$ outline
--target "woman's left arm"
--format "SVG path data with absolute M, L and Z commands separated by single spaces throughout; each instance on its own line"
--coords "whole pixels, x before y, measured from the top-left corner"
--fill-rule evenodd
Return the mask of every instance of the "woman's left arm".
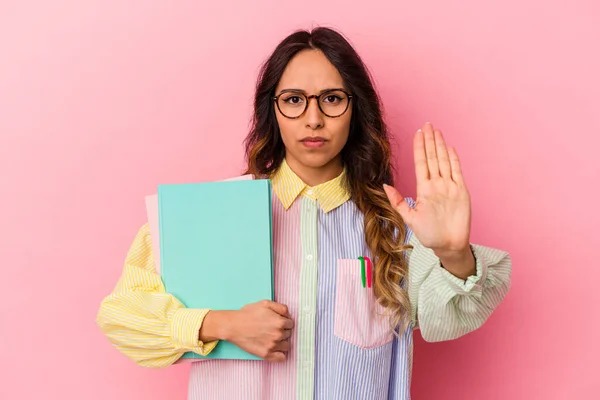
M 408 290 L 411 306 L 413 324 L 420 329 L 422 337 L 429 342 L 450 340 L 460 337 L 481 327 L 504 298 L 509 290 L 511 273 L 511 259 L 507 252 L 476 244 L 470 245 L 475 266 L 473 273 L 465 279 L 455 275 L 443 266 L 441 259 L 430 249 L 423 246 L 413 233 L 409 241 L 414 249 L 408 251 L 409 270 Z
M 420 328 L 423 338 L 428 341 L 439 341 L 457 338 L 478 328 L 484 323 L 508 292 L 510 284 L 511 266 L 510 256 L 506 252 L 470 243 L 471 213 L 470 196 L 463 178 L 460 162 L 456 150 L 447 147 L 441 132 L 428 123 L 417 131 L 414 140 L 414 155 L 417 184 L 417 201 L 404 197 L 393 187 L 384 185 L 389 201 L 412 231 L 409 242 L 414 248 L 408 251 L 408 289 L 412 310 L 412 322 Z

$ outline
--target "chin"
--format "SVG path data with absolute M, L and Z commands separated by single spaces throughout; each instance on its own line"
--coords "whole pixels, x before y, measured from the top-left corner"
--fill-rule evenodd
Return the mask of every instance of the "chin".
M 323 167 L 329 164 L 336 156 L 322 155 L 311 155 L 309 156 L 301 157 L 298 161 L 302 164 L 309 168 L 318 169 Z

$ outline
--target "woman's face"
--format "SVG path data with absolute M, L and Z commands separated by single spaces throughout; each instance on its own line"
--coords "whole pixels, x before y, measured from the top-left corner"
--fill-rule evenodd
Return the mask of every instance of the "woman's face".
M 304 114 L 296 119 L 286 118 L 275 104 L 277 120 L 286 150 L 286 159 L 292 168 L 315 170 L 322 169 L 341 168 L 341 151 L 348 139 L 352 110 L 352 102 L 348 98 L 349 106 L 345 113 L 338 117 L 334 118 L 329 117 L 320 110 L 316 98 L 311 98 Z M 321 51 L 315 50 L 305 50 L 298 53 L 288 64 L 277 86 L 275 94 L 279 95 L 284 92 L 280 100 L 287 102 L 290 107 L 304 108 L 296 103 L 301 102 L 301 98 L 293 94 L 303 93 L 307 96 L 320 94 L 327 90 L 339 88 L 348 91 L 340 74 Z M 332 115 L 326 107 L 334 108 L 339 100 L 332 91 L 331 96 L 327 94 L 321 99 L 325 111 Z

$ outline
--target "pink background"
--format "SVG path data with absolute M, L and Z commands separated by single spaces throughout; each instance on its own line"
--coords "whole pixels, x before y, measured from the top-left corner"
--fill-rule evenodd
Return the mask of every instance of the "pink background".
M 453 342 L 430 344 L 416 337 L 413 399 L 592 399 L 600 392 L 598 368 L 600 330 L 597 325 L 599 216 L 600 58 L 598 50 L 600 4 L 596 1 L 497 0 L 493 1 L 374 1 L 365 6 L 349 1 L 244 2 L 240 1 L 5 1 L 0 2 L 0 143 L 2 300 L 0 304 L 1 399 L 185 399 L 188 365 L 155 371 L 138 367 L 112 348 L 94 323 L 100 300 L 111 291 L 120 274 L 127 249 L 145 217 L 143 196 L 154 191 L 157 184 L 225 178 L 239 173 L 243 165 L 241 142 L 247 132 L 253 86 L 259 65 L 280 40 L 295 28 L 328 25 L 341 29 L 350 39 L 374 73 L 393 133 L 403 195 L 414 195 L 411 136 L 426 120 L 434 123 L 459 150 L 473 200 L 473 242 L 510 250 L 515 265 L 510 295 L 481 330 Z

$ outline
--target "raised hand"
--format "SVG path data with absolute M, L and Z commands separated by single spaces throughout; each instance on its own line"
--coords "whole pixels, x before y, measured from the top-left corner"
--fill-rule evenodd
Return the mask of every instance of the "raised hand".
M 441 131 L 435 130 L 429 122 L 416 132 L 414 139 L 414 157 L 417 187 L 416 205 L 414 209 L 408 205 L 401 194 L 393 187 L 386 185 L 384 187 L 390 203 L 397 211 L 412 230 L 423 246 L 431 248 L 441 260 L 445 267 L 455 274 L 464 277 L 474 271 L 474 260 L 469 248 L 471 217 L 471 207 L 470 196 L 464 181 L 458 156 L 454 148 L 447 148 Z

